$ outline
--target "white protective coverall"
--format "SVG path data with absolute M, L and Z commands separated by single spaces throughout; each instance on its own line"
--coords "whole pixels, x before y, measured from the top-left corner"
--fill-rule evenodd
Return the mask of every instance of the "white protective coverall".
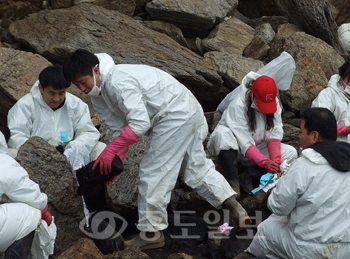
M 74 172 L 91 161 L 96 159 L 106 145 L 98 141 L 100 134 L 96 127 L 92 124 L 89 110 L 87 104 L 77 97 L 67 92 L 65 102 L 63 106 L 55 111 L 47 105 L 43 99 L 38 87 L 39 80 L 33 86 L 30 92 L 17 101 L 17 103 L 8 111 L 8 126 L 11 131 L 11 136 L 8 144 L 9 148 L 13 148 L 17 149 L 32 136 L 38 136 L 42 138 L 50 144 L 55 146 L 60 145 L 65 147 L 64 153 L 72 166 Z M 68 135 L 66 136 L 60 132 L 64 132 Z
M 216 171 L 213 162 L 207 158 L 202 143 L 204 139 L 202 130 L 206 120 L 202 108 L 199 103 L 189 90 L 170 75 L 156 68 L 145 65 L 115 65 L 113 59 L 105 53 L 96 55 L 100 60 L 101 82 L 101 96 L 91 98 L 92 102 L 98 115 L 114 133 L 116 137 L 127 124 L 138 137 L 148 133 L 148 142 L 139 169 L 140 180 L 138 186 L 139 195 L 138 200 L 139 221 L 138 230 L 154 232 L 168 227 L 166 208 L 170 200 L 171 192 L 175 186 L 181 165 L 184 172 L 184 179 L 187 185 L 193 188 L 207 201 L 218 209 L 224 201 L 235 193 L 222 175 Z
M 327 88 L 323 89 L 313 101 L 311 107 L 321 107 L 328 108 L 334 115 L 338 124 L 344 125 L 346 126 L 350 125 L 350 96 L 347 96 L 344 91 L 344 87 L 340 85 L 339 81 L 340 79 L 340 75 L 336 74 L 332 76 L 329 81 Z M 337 141 L 347 141 L 347 136 L 338 136 Z
M 281 115 L 282 111 L 278 97 L 276 97 L 277 105 L 277 110 L 274 114 L 274 128 L 267 130 L 265 128 L 265 115 L 260 112 L 254 102 L 252 104 L 256 111 L 256 128 L 254 132 L 250 130 L 248 122 L 246 99 L 247 85 L 259 77 L 261 75 L 254 72 L 250 72 L 243 78 L 241 86 L 242 88 L 241 92 L 233 99 L 223 114 L 221 119 L 210 137 L 207 147 L 212 156 L 217 156 L 221 150 L 227 150 L 231 149 L 239 151 L 238 161 L 247 166 L 254 164 L 255 163 L 244 156 L 250 146 L 256 146 L 264 156 L 269 157 L 268 150 L 266 144 L 269 139 L 277 139 L 282 140 L 283 136 L 283 132 Z M 294 147 L 281 143 L 281 149 L 282 161 L 286 160 L 290 163 L 297 158 L 297 153 Z
M 4 136 L 0 132 L 0 199 L 4 193 L 11 201 L 11 203 L 5 203 L 0 205 L 0 252 L 3 252 L 16 241 L 26 236 L 38 227 L 41 221 L 41 211 L 47 204 L 47 195 L 41 192 L 39 186 L 30 179 L 26 171 L 11 157 L 7 155 L 7 148 Z
M 350 172 L 341 172 L 333 168 L 329 163 L 322 155 L 310 147 L 302 151 L 301 157 L 296 160 L 291 166 L 287 174 L 280 179 L 268 200 L 268 207 L 274 213 L 267 219 L 259 224 L 257 235 L 265 254 L 269 258 L 308 258 L 312 259 L 327 258 L 334 259 L 349 258 L 350 252 L 350 201 L 348 192 L 350 183 Z M 342 157 L 342 154 L 336 153 L 335 158 Z M 347 159 L 344 155 L 342 159 Z

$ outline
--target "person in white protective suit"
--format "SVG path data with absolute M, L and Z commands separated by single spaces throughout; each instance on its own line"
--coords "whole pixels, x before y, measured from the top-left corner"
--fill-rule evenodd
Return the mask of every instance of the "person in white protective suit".
M 116 65 L 111 57 L 105 53 L 95 55 L 86 50 L 78 49 L 67 58 L 63 66 L 63 70 L 67 79 L 72 81 L 81 91 L 92 97 L 92 102 L 98 115 L 113 132 L 115 137 L 98 158 L 93 167 L 100 166 L 101 173 L 109 173 L 112 160 L 117 154 L 122 161 L 128 150 L 128 146 L 138 141 L 141 136 L 148 133 L 148 141 L 139 167 L 138 202 L 139 221 L 137 226 L 141 233 L 135 238 L 125 242 L 126 246 L 139 246 L 142 250 L 164 246 L 164 237 L 162 231 L 168 226 L 166 209 L 171 197 L 171 192 L 175 185 L 180 169 L 184 169 L 184 182 L 194 189 L 207 201 L 215 207 L 230 210 L 230 224 L 240 228 L 251 222 L 245 210 L 234 198 L 235 192 L 220 173 L 216 171 L 213 162 L 206 158 L 203 143 L 204 135 L 201 131 L 206 122 L 202 108 L 196 99 L 188 89 L 169 74 L 159 69 L 145 65 L 122 64 Z
M 249 171 L 239 175 L 238 168 L 238 161 L 246 166 L 256 165 L 272 173 L 280 172 L 280 165 L 285 159 L 290 163 L 297 158 L 297 152 L 294 147 L 281 143 L 283 136 L 283 132 L 281 115 L 282 111 L 277 94 L 277 87 L 274 79 L 268 76 L 250 72 L 242 79 L 241 90 L 231 102 L 224 112 L 218 124 L 212 133 L 208 142 L 207 147 L 212 156 L 217 156 L 223 167 L 223 174 L 237 194 L 237 199 L 240 194 L 240 182 L 246 192 L 250 192 L 253 188 L 253 176 L 249 175 Z M 258 175 L 258 182 L 261 175 Z
M 30 179 L 26 171 L 11 157 L 7 155 L 7 142 L 10 136 L 10 132 L 7 126 L 0 124 L 0 200 L 3 193 L 9 198 L 10 202 L 6 203 L 0 204 L 0 253 L 4 253 L 4 259 L 13 259 L 28 258 L 32 247 L 33 240 L 35 235 L 35 231 L 40 224 L 44 224 L 42 220 L 48 225 L 54 225 L 52 216 L 48 209 L 48 200 L 47 195 L 41 192 L 39 186 Z
M 246 252 L 260 258 L 308 258 L 312 259 L 327 258 L 332 259 L 349 258 L 350 250 L 350 201 L 349 197 L 350 193 L 348 186 L 350 185 L 350 144 L 345 142 L 337 141 L 337 129 L 336 120 L 332 112 L 325 108 L 312 107 L 305 110 L 301 115 L 301 122 L 299 138 L 302 149 L 301 156 L 291 165 L 287 174 L 280 178 L 275 187 L 268 198 L 268 207 L 274 214 L 259 224 L 257 232 Z
M 349 141 L 347 137 L 350 132 L 350 61 L 343 64 L 339 69 L 339 74 L 332 75 L 328 83 L 328 86 L 319 93 L 317 97 L 313 101 L 311 107 L 322 107 L 327 108 L 332 111 L 336 118 L 337 122 L 337 129 L 338 141 Z
M 11 136 L 8 144 L 9 148 L 9 155 L 15 157 L 19 148 L 32 136 L 38 136 L 42 138 L 50 144 L 55 146 L 66 156 L 72 167 L 73 171 L 77 170 L 91 161 L 95 160 L 105 147 L 104 143 L 98 142 L 100 134 L 96 127 L 92 124 L 89 110 L 87 104 L 77 97 L 67 92 L 70 83 L 64 77 L 61 66 L 48 66 L 39 73 L 39 80 L 35 82 L 30 92 L 18 100 L 14 106 L 8 111 L 8 125 L 11 131 Z

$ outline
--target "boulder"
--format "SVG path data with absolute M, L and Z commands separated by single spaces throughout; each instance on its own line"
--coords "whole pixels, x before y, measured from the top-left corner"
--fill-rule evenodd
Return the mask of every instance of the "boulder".
M 219 101 L 215 93 L 221 88 L 222 80 L 215 70 L 204 62 L 202 58 L 165 35 L 150 29 L 138 22 L 116 11 L 109 10 L 95 5 L 87 4 L 81 4 L 70 8 L 53 10 L 45 10 L 10 24 L 10 32 L 19 42 L 53 62 L 62 63 L 69 53 L 78 48 L 84 48 L 96 53 L 105 52 L 111 55 L 117 63 L 138 63 L 151 65 L 167 71 L 185 85 L 194 93 L 198 100 L 216 105 Z
M 0 63 L 2 68 L 0 72 L 0 93 L 1 91 L 0 100 L 1 105 L 0 114 L 0 122 L 5 123 L 7 122 L 7 112 L 16 102 L 20 98 L 25 94 L 29 92 L 35 81 L 37 81 L 38 76 L 42 69 L 51 64 L 48 60 L 39 55 L 28 52 L 16 50 L 11 48 L 6 48 L 0 47 Z
M 292 83 L 289 90 L 280 92 L 281 98 L 285 108 L 294 112 L 300 112 L 311 106 L 312 100 L 317 96 L 320 91 L 326 87 L 330 77 L 338 72 L 338 68 L 344 63 L 344 58 L 332 47 L 320 39 L 312 36 L 303 32 L 297 32 L 290 36 L 291 35 L 286 36 L 280 35 L 275 37 L 271 44 L 269 55 L 270 60 L 280 55 L 282 51 L 288 52 L 294 59 L 296 63 L 296 69 Z
M 146 5 L 146 9 L 153 19 L 161 20 L 175 24 L 179 27 L 189 30 L 193 33 L 197 32 L 198 33 L 209 31 L 215 25 L 223 21 L 225 17 L 232 15 L 235 9 L 238 4 L 238 0 L 219 0 L 215 1 L 207 0 L 193 0 L 189 2 L 188 0 L 179 0 L 175 1 L 169 0 L 154 0 Z

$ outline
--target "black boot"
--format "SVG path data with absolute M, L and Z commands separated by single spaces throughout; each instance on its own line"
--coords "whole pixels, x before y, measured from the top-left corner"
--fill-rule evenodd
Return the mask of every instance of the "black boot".
M 16 241 L 9 247 L 6 249 L 5 254 L 4 258 L 7 259 L 26 259 L 30 256 L 29 255 L 34 237 L 35 231 L 33 231 L 26 236 Z
M 97 232 L 93 235 L 92 239 L 97 248 L 105 255 L 112 253 L 115 251 L 119 251 L 124 249 L 124 240 L 122 235 L 116 231 L 116 228 L 119 229 L 119 222 L 113 222 L 109 223 L 109 219 L 103 214 L 94 213 L 90 217 L 90 229 L 86 229 L 91 233 L 91 229 L 97 229 Z
M 240 187 L 238 175 L 238 160 L 237 162 L 238 153 L 236 150 L 231 149 L 227 150 L 221 150 L 218 156 L 218 158 L 223 168 L 223 170 L 222 174 L 237 194 L 235 196 L 237 200 L 240 196 Z
M 253 165 L 253 166 L 246 167 L 248 168 L 244 172 L 239 175 L 239 180 L 240 184 L 244 190 L 245 192 L 249 194 L 254 188 L 259 187 L 260 183 L 260 179 L 262 175 L 266 174 L 267 172 L 266 170 L 262 168 L 257 165 Z

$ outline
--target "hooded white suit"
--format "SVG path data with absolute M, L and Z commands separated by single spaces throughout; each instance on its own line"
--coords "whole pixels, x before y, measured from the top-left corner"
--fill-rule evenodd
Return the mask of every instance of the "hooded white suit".
M 277 110 L 274 114 L 274 127 L 269 130 L 265 130 L 265 115 L 259 111 L 254 102 L 252 105 L 256 110 L 255 114 L 256 118 L 256 128 L 253 133 L 249 128 L 246 103 L 246 94 L 248 90 L 247 85 L 259 77 L 261 75 L 254 72 L 250 72 L 242 79 L 242 89 L 231 102 L 223 114 L 222 117 L 217 126 L 211 135 L 207 146 L 209 151 L 213 156 L 217 156 L 221 150 L 230 150 L 228 149 L 238 150 L 241 154 L 238 158 L 240 162 L 248 166 L 253 163 L 244 156 L 250 146 L 256 146 L 265 157 L 269 157 L 268 150 L 266 144 L 268 140 L 273 139 L 283 140 L 283 132 L 281 115 L 282 111 L 278 98 L 276 96 L 277 106 Z M 281 143 L 281 149 L 282 161 L 286 160 L 290 163 L 297 158 L 297 153 L 294 147 Z
M 312 259 L 327 258 L 332 259 L 349 258 L 350 252 L 350 201 L 349 197 L 350 173 L 350 164 L 348 158 L 350 154 L 350 145 L 346 143 L 330 141 L 330 143 L 322 143 L 323 155 L 312 148 L 308 148 L 302 151 L 302 156 L 292 164 L 287 174 L 280 179 L 268 200 L 268 207 L 274 213 L 258 226 L 257 236 L 266 256 L 270 258 L 308 258 Z M 252 244 L 247 250 L 253 253 Z
M 30 179 L 26 171 L 11 157 L 7 155 L 7 146 L 3 135 L 0 131 L 0 198 L 4 193 L 11 201 L 11 203 L 5 203 L 0 205 L 0 252 L 4 252 L 11 244 L 27 235 L 37 228 L 41 221 L 41 210 L 47 205 L 47 198 L 46 194 L 42 193 L 38 185 Z
M 314 107 L 321 107 L 328 108 L 334 115 L 338 124 L 344 125 L 346 126 L 350 125 L 350 102 L 349 97 L 345 94 L 343 86 L 341 86 L 339 82 L 340 78 L 339 74 L 334 74 L 330 79 L 328 83 L 328 87 L 322 90 L 314 100 L 311 106 Z M 347 136 L 338 136 L 337 140 L 342 141 L 347 141 Z
M 98 115 L 117 136 L 127 124 L 137 136 L 149 133 L 148 142 L 140 166 L 139 173 L 140 179 L 138 187 L 139 192 L 138 201 L 139 219 L 138 230 L 155 232 L 166 228 L 168 226 L 166 208 L 170 200 L 171 192 L 175 185 L 181 167 L 184 172 L 184 179 L 187 184 L 198 192 L 201 196 L 215 207 L 219 208 L 224 201 L 235 193 L 221 174 L 216 171 L 213 162 L 207 159 L 202 142 L 204 138 L 202 130 L 207 123 L 201 106 L 189 90 L 170 75 L 156 68 L 144 65 L 115 65 L 113 60 L 108 54 L 96 54 L 100 61 L 101 83 L 101 96 L 92 98 L 92 102 Z
M 11 131 L 11 136 L 8 144 L 9 148 L 13 148 L 17 149 L 32 136 L 38 136 L 42 138 L 50 144 L 55 146 L 60 145 L 65 147 L 65 155 L 70 162 L 74 170 L 78 169 L 82 166 L 95 159 L 106 146 L 102 143 L 97 144 L 100 134 L 96 127 L 92 124 L 87 104 L 75 96 L 67 92 L 64 105 L 55 111 L 47 105 L 43 99 L 38 87 L 39 80 L 33 86 L 30 92 L 17 101 L 17 102 L 10 110 L 8 114 L 8 126 Z M 67 136 L 61 134 L 62 130 Z

